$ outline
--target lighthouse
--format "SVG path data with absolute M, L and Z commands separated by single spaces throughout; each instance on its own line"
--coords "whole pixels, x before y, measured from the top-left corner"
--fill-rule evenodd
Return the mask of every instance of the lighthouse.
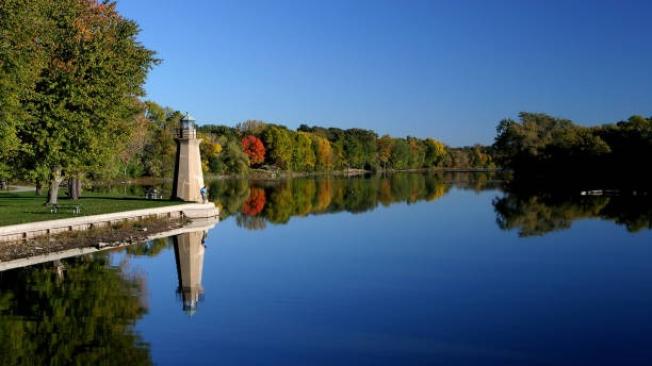
M 202 202 L 202 197 L 200 191 L 204 184 L 201 161 L 200 150 L 200 146 L 201 140 L 197 139 L 195 120 L 190 115 L 186 114 L 180 121 L 180 125 L 175 138 L 177 145 L 173 192 L 172 198 L 190 202 Z

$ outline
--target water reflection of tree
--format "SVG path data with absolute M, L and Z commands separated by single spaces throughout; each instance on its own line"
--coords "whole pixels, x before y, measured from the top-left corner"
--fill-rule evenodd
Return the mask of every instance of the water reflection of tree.
M 375 209 L 380 205 L 387 206 L 399 202 L 412 203 L 437 200 L 447 194 L 451 187 L 478 192 L 487 189 L 502 189 L 505 193 L 494 200 L 493 205 L 497 215 L 497 223 L 503 230 L 518 230 L 521 236 L 541 235 L 553 231 L 569 228 L 575 220 L 586 218 L 604 218 L 625 226 L 630 232 L 652 227 L 652 198 L 648 196 L 589 197 L 578 195 L 579 188 L 565 189 L 554 187 L 543 189 L 532 184 L 519 184 L 515 182 L 504 184 L 491 173 L 451 172 L 430 172 L 426 173 L 400 173 L 347 178 L 331 176 L 322 176 L 290 179 L 279 181 L 266 181 L 250 182 L 246 180 L 231 180 L 215 182 L 211 187 L 211 195 L 223 209 L 223 216 L 235 215 L 238 226 L 255 230 L 265 229 L 267 223 L 286 224 L 292 217 L 332 213 L 344 211 L 358 213 Z
M 0 365 L 28 365 L 59 365 L 68 364 L 91 365 L 103 364 L 112 365 L 146 365 L 152 363 L 148 346 L 133 329 L 133 324 L 147 311 L 141 300 L 143 283 L 141 279 L 127 276 L 118 269 L 110 267 L 106 256 L 78 258 L 64 262 L 66 269 L 62 275 L 46 265 L 0 273 Z
M 262 188 L 256 187 L 252 187 L 250 190 L 249 196 L 244 202 L 242 208 L 242 212 L 247 216 L 256 216 L 260 214 L 263 210 L 265 206 L 266 202 L 265 192 Z
M 226 217 L 239 212 L 244 201 L 250 194 L 248 181 L 244 179 L 224 179 L 226 180 L 213 181 L 209 186 L 209 198 L 214 199 L 221 209 L 221 215 Z
M 330 176 L 324 176 L 289 179 L 280 181 L 250 182 L 243 180 L 219 181 L 214 183 L 211 188 L 211 195 L 223 208 L 223 216 L 235 215 L 237 224 L 248 229 L 263 229 L 267 222 L 278 224 L 287 223 L 292 217 L 339 212 L 343 211 L 359 213 L 375 209 L 379 205 L 387 206 L 397 202 L 415 203 L 421 201 L 434 201 L 444 196 L 451 187 L 451 183 L 464 189 L 482 189 L 494 182 L 489 174 L 477 173 L 454 173 L 431 172 L 427 173 L 400 173 L 351 178 Z
M 267 224 L 266 220 L 262 217 L 258 216 L 248 216 L 243 214 L 236 216 L 236 222 L 239 227 L 243 227 L 250 230 L 262 230 L 266 228 Z
M 566 192 L 527 191 L 519 190 L 514 187 L 509 187 L 503 196 L 494 199 L 493 205 L 497 215 L 497 222 L 499 227 L 504 230 L 518 230 L 520 236 L 532 236 L 541 235 L 554 231 L 570 228 L 573 222 L 580 219 L 597 218 L 614 221 L 618 224 L 626 226 L 627 231 L 634 232 L 647 228 L 652 228 L 652 200 L 647 196 L 638 197 L 626 196 L 615 196 L 611 197 L 601 196 L 596 197 L 579 195 L 579 191 L 570 193 Z
M 601 215 L 614 221 L 619 224 L 626 226 L 628 231 L 633 232 L 637 232 L 646 229 L 652 229 L 652 197 L 649 196 L 639 197 L 628 196 L 630 197 L 621 197 L 618 199 L 612 198 L 607 206 L 602 210 Z
M 157 239 L 154 239 L 141 244 L 135 245 L 131 245 L 126 248 L 126 252 L 132 255 L 141 256 L 145 256 L 154 257 L 161 253 L 165 249 L 171 246 L 172 243 L 171 238 L 161 238 Z

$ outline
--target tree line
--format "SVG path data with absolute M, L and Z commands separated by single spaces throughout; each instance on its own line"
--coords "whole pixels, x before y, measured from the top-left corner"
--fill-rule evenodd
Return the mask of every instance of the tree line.
M 198 137 L 202 139 L 201 152 L 204 173 L 211 175 L 235 175 L 246 176 L 253 170 L 308 172 L 325 172 L 352 169 L 376 171 L 440 168 L 490 168 L 495 167 L 488 148 L 479 145 L 463 148 L 452 148 L 437 140 L 430 138 L 422 139 L 414 137 L 398 138 L 385 135 L 380 137 L 373 131 L 355 128 L 346 129 L 301 125 L 296 131 L 282 125 L 253 120 L 237 123 L 234 127 L 223 125 L 205 124 L 198 127 Z M 170 177 L 174 164 L 175 143 L 172 136 L 183 114 L 170 108 L 164 108 L 153 102 L 146 102 L 147 109 L 144 113 L 144 120 L 148 122 L 140 141 L 132 145 L 139 146 L 125 162 L 125 173 L 133 177 L 141 176 Z
M 645 166 L 646 157 L 652 155 L 652 117 L 648 118 L 635 115 L 624 121 L 588 127 L 578 125 L 567 119 L 553 117 L 542 113 L 523 113 L 519 114 L 519 121 L 508 119 L 501 121 L 497 128 L 497 136 L 492 147 L 494 158 L 498 165 L 512 170 L 520 177 L 534 176 L 544 178 L 558 178 L 561 174 L 576 179 L 600 181 L 623 182 L 630 178 L 643 179 L 648 175 Z
M 567 119 L 553 117 L 546 114 L 521 112 L 518 121 L 506 119 L 499 123 L 495 140 L 492 146 L 450 147 L 435 139 L 429 138 L 379 136 L 374 131 L 355 128 L 347 129 L 302 125 L 293 130 L 281 125 L 252 120 L 239 123 L 235 127 L 208 124 L 198 127 L 203 140 L 202 151 L 204 170 L 207 174 L 226 175 L 245 175 L 253 169 L 267 169 L 300 172 L 336 171 L 348 169 L 360 169 L 372 171 L 414 170 L 436 168 L 503 168 L 514 172 L 521 177 L 529 176 L 555 178 L 561 175 L 599 182 L 608 179 L 621 182 L 646 175 L 639 159 L 652 153 L 652 117 L 647 118 L 635 115 L 624 121 L 588 127 L 579 125 Z M 149 127 L 154 131 L 143 145 L 147 149 L 140 157 L 139 166 L 171 166 L 174 155 L 174 144 L 171 134 L 181 116 L 179 112 L 147 102 L 148 109 L 145 120 L 149 120 Z M 169 169 L 147 169 L 139 173 L 150 176 L 169 176 Z M 163 153 L 151 153 L 157 149 Z

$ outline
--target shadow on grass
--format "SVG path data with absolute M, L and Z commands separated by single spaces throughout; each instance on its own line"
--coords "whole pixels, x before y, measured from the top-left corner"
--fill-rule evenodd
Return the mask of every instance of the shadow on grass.
M 39 215 L 45 217 L 59 218 L 62 217 L 71 217 L 75 216 L 73 214 L 63 213 L 51 213 L 48 211 L 43 210 L 45 211 L 28 211 L 22 212 L 23 214 L 32 215 Z
M 15 194 L 0 194 L 0 200 L 6 200 L 4 199 L 11 200 L 35 200 L 41 197 L 37 196 L 27 196 Z M 45 197 L 42 198 L 43 202 L 47 201 L 46 200 Z
M 76 201 L 91 200 L 104 200 L 127 201 L 157 202 L 184 202 L 177 199 L 148 199 L 140 197 L 118 196 L 96 196 L 90 195 L 81 197 Z M 45 203 L 47 200 L 47 196 L 38 196 L 31 194 L 20 193 L 0 192 L 0 200 L 27 200 L 36 201 L 41 200 Z M 67 197 L 59 197 L 58 201 L 76 202 Z
M 158 200 L 148 199 L 137 197 L 100 197 L 102 196 L 95 197 L 91 196 L 89 197 L 81 197 L 80 199 L 81 201 L 86 200 L 101 200 L 124 201 L 129 201 L 152 202 L 152 203 L 159 202 L 168 203 L 177 202 L 185 202 L 180 200 L 174 199 L 162 199 Z M 63 199 L 69 202 L 73 200 L 67 199 Z

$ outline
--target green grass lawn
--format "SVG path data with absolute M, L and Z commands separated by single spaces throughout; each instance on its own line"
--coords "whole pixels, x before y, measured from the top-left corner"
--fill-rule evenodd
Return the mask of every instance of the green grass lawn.
M 50 208 L 45 206 L 46 196 L 37 196 L 32 192 L 13 193 L 9 192 L 0 192 L 0 226 L 73 217 L 93 215 L 140 209 L 160 207 L 184 203 L 176 200 L 146 200 L 141 197 L 136 197 L 85 193 L 79 201 L 74 201 L 59 197 L 59 205 L 63 208 L 57 213 L 50 213 Z M 75 216 L 69 207 L 76 204 L 80 205 L 81 213 Z

